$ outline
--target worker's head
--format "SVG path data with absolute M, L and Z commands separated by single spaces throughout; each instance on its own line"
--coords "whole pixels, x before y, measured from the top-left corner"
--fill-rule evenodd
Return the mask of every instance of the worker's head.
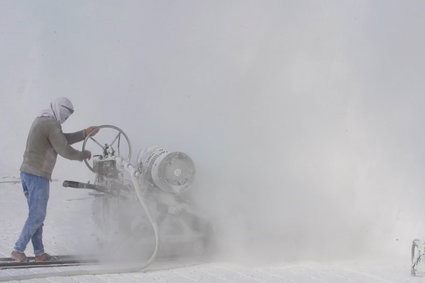
M 59 121 L 61 124 L 66 121 L 67 118 L 74 112 L 74 108 L 71 102 L 68 98 L 64 97 L 60 97 L 55 99 L 50 103 L 50 109 L 55 119 Z

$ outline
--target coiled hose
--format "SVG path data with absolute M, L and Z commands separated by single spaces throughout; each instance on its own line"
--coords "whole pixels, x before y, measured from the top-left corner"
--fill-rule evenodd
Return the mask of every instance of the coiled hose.
M 150 223 L 153 229 L 155 240 L 155 247 L 153 252 L 147 262 L 142 265 L 138 265 L 130 267 L 109 269 L 93 270 L 83 270 L 55 272 L 24 275 L 17 275 L 2 277 L 0 277 L 0 282 L 10 281 L 15 280 L 25 280 L 45 278 L 52 277 L 66 277 L 73 276 L 92 275 L 113 274 L 126 273 L 139 272 L 144 270 L 151 264 L 152 264 L 156 257 L 159 249 L 159 237 L 158 228 L 150 213 L 146 203 L 143 197 L 141 188 L 139 182 L 138 177 L 140 173 L 137 169 L 128 162 L 120 157 L 116 157 L 117 165 L 121 166 L 130 174 L 131 178 L 138 200 L 143 208 Z

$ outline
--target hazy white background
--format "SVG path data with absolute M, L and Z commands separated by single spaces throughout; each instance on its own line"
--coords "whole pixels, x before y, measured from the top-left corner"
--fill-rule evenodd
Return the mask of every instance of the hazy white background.
M 425 81 L 423 77 L 425 69 L 425 1 L 142 1 L 24 1 L 0 0 L 0 176 L 18 175 L 27 134 L 33 119 L 56 96 L 68 96 L 74 104 L 76 112 L 63 126 L 65 132 L 76 131 L 91 125 L 112 124 L 122 128 L 131 138 L 135 152 L 154 143 L 189 154 L 196 163 L 198 174 L 193 191 L 199 205 L 216 221 L 220 252 L 230 257 L 274 259 L 353 257 L 358 256 L 407 255 L 413 237 L 425 237 L 425 132 Z M 93 177 L 82 163 L 59 159 L 53 178 L 86 181 Z

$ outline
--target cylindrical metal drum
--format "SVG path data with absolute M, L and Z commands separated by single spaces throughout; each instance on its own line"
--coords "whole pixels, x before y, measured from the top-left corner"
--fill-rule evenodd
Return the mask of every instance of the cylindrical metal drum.
M 173 193 L 177 194 L 186 191 L 193 182 L 195 175 L 195 168 L 192 159 L 184 153 L 180 152 L 170 152 L 162 147 L 154 146 L 146 149 L 140 152 L 137 159 L 139 166 L 147 177 L 151 178 L 153 184 L 163 191 L 169 193 Z

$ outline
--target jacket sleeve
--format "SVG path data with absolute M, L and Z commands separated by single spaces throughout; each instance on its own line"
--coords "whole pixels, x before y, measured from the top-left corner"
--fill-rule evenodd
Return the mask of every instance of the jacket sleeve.
M 84 130 L 79 131 L 74 133 L 64 133 L 64 135 L 69 145 L 82 141 L 85 137 L 84 136 Z
M 66 137 L 62 131 L 60 124 L 56 125 L 50 129 L 48 136 L 49 141 L 56 152 L 63 157 L 72 160 L 78 160 L 82 161 L 83 159 L 83 153 L 77 150 L 70 146 Z

